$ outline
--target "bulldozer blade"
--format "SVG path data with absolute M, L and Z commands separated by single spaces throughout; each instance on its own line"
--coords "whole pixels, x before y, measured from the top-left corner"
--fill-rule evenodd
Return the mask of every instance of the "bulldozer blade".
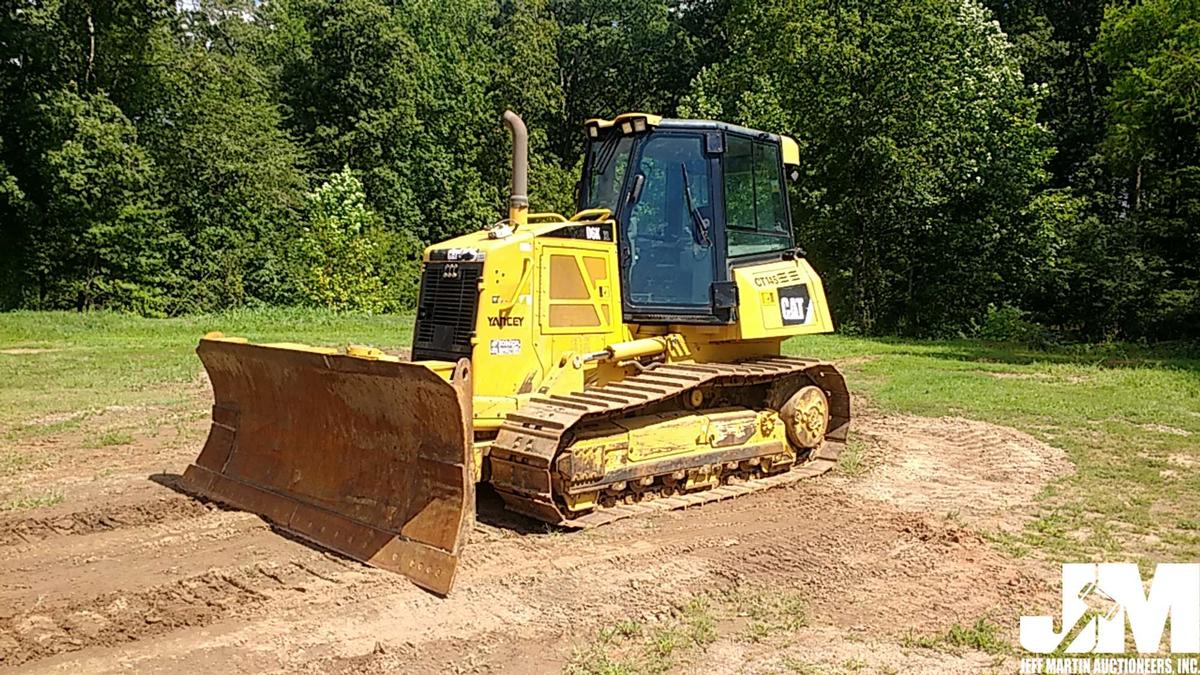
M 211 380 L 215 400 L 210 434 L 197 460 L 184 471 L 183 487 L 206 498 L 258 514 L 281 529 L 365 563 L 405 575 L 419 585 L 443 596 L 451 590 L 460 553 L 475 519 L 470 363 L 459 361 L 449 382 L 423 365 L 384 358 L 367 358 L 297 345 L 254 345 L 238 339 L 205 337 L 196 348 Z

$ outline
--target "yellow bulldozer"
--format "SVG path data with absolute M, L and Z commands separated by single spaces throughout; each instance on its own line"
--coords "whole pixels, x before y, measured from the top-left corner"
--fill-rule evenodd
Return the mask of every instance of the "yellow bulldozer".
M 477 231 L 425 249 L 410 360 L 365 347 L 332 349 L 293 344 L 257 344 L 211 332 L 197 346 L 214 391 L 211 431 L 203 450 L 183 476 L 186 490 L 262 516 L 282 529 L 355 559 L 402 574 L 439 595 L 450 592 L 462 549 L 474 527 L 476 483 L 490 484 L 511 511 L 567 528 L 589 527 L 648 512 L 687 507 L 797 481 L 829 470 L 846 440 L 851 402 L 841 373 L 830 363 L 780 354 L 785 338 L 833 330 L 821 280 L 795 243 L 785 187 L 788 172 L 797 170 L 799 148 L 792 138 L 713 121 L 682 120 L 637 113 L 585 122 L 586 154 L 574 216 L 530 212 L 527 194 L 527 129 L 516 113 L 503 115 L 513 139 L 512 187 L 507 218 Z

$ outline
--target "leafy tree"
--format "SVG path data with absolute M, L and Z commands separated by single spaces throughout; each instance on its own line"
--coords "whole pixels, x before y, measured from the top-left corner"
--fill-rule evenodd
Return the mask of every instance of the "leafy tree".
M 177 292 L 177 311 L 207 311 L 257 300 L 276 303 L 288 302 L 294 292 L 285 262 L 285 252 L 303 209 L 307 182 L 302 151 L 282 129 L 282 119 L 259 70 L 246 59 L 208 50 L 201 44 L 183 45 L 174 53 L 175 65 L 165 76 L 157 114 L 143 123 L 143 142 L 156 159 L 162 175 L 160 186 L 177 231 L 188 241 L 179 263 L 193 281 Z
M 816 0 L 778 0 L 770 3 L 734 2 L 725 23 L 733 57 L 700 73 L 682 107 L 689 114 L 726 119 L 794 135 L 801 147 L 801 177 L 792 191 L 799 239 L 825 273 L 840 320 L 870 331 L 949 333 L 981 318 L 989 303 L 1021 290 L 1040 253 L 1038 232 L 1020 212 L 1043 175 L 1047 147 L 1013 51 L 987 11 L 973 1 L 907 0 L 898 3 L 857 0 L 830 5 Z
M 1053 240 L 1054 255 L 1041 265 L 1041 277 L 1025 301 L 1035 317 L 1075 336 L 1092 339 L 1195 335 L 1200 322 L 1194 256 L 1196 245 L 1190 166 L 1195 166 L 1195 114 L 1195 24 L 1195 2 L 1114 3 L 1095 0 L 1067 4 L 1038 0 L 992 3 L 1020 52 L 1028 81 L 1045 92 L 1042 119 L 1055 135 L 1056 153 L 1050 163 L 1052 190 L 1034 200 L 1029 209 Z
M 5 304 L 43 304 L 57 282 L 102 290 L 110 286 L 104 277 L 118 261 L 155 261 L 171 271 L 166 277 L 126 269 L 124 276 L 155 278 L 153 299 L 137 299 L 131 290 L 88 293 L 82 304 L 171 313 L 218 308 L 252 300 L 287 301 L 291 292 L 280 255 L 306 188 L 298 151 L 280 129 L 281 118 L 259 71 L 223 32 L 247 38 L 246 8 L 219 1 L 198 3 L 196 12 L 181 12 L 169 4 L 142 0 L 97 3 L 74 0 L 55 0 L 0 14 L 0 86 L 7 104 L 0 112 L 1 155 L 10 169 L 10 184 L 22 197 L 0 205 L 6 235 L 15 245 Z M 144 246 L 146 256 L 114 254 L 105 265 L 70 268 L 100 274 L 93 282 L 58 278 L 51 261 L 62 259 L 56 247 L 89 230 L 97 248 Z M 75 190 L 83 178 L 55 180 L 71 172 L 99 181 L 115 181 L 96 204 L 73 215 L 57 209 L 70 196 L 54 190 Z M 112 160 L 127 171 L 120 176 L 98 164 Z M 84 136 L 70 139 L 64 131 L 74 127 Z M 145 231 L 123 242 L 120 232 Z M 122 214 L 121 226 L 114 230 L 112 214 Z M 62 305 L 65 295 L 58 291 L 52 303 Z
M 562 86 L 557 50 L 562 29 L 553 14 L 548 0 L 514 0 L 501 6 L 499 25 L 494 38 L 497 61 L 490 97 L 504 106 L 520 113 L 530 130 L 530 200 L 532 208 L 539 211 L 568 212 L 573 210 L 573 186 L 578 174 L 578 157 L 556 155 L 554 140 L 562 134 L 565 123 L 566 96 Z M 502 141 L 490 152 L 485 152 L 484 159 L 498 167 L 507 167 L 509 145 Z M 508 171 L 494 171 L 500 193 L 507 196 Z
M 1105 178 L 1097 169 L 1098 146 L 1104 134 L 1096 132 L 1105 126 L 1104 95 L 1109 82 L 1107 67 L 1090 57 L 1090 51 L 1096 39 L 1108 0 L 1077 0 L 1067 3 L 1055 0 L 987 0 L 983 3 L 993 10 L 1015 48 L 1027 83 L 1038 90 L 1041 97 L 1040 119 L 1053 134 L 1056 151 L 1049 161 L 1050 181 L 1053 188 L 1071 187 L 1088 192 L 1106 189 L 1102 182 Z
M 697 68 L 696 41 L 679 21 L 681 14 L 680 6 L 657 0 L 552 0 L 551 9 L 559 25 L 558 50 L 558 72 L 565 98 L 565 116 L 554 141 L 554 150 L 562 158 L 574 158 L 579 155 L 583 140 L 582 125 L 587 118 L 606 117 L 632 111 L 672 114 Z
M 1108 8 L 1095 49 L 1096 56 L 1111 72 L 1114 80 L 1106 102 L 1112 120 L 1102 148 L 1111 169 L 1123 182 L 1114 228 L 1128 254 L 1122 257 L 1122 266 L 1135 274 L 1136 284 L 1118 285 L 1108 297 L 1122 310 L 1117 317 L 1127 329 L 1138 334 L 1166 336 L 1196 335 L 1200 325 L 1200 187 L 1200 71 L 1200 3 L 1195 0 L 1143 0 L 1136 4 Z M 1096 275 L 1111 278 L 1111 272 L 1095 268 Z
M 179 5 L 152 0 L 46 0 L 0 11 L 0 234 L 0 307 L 117 307 L 150 314 L 200 311 L 261 302 L 392 309 L 412 306 L 420 247 L 500 218 L 509 180 L 509 143 L 498 116 L 507 107 L 522 113 L 531 130 L 531 199 L 536 210 L 571 211 L 585 119 L 633 110 L 724 119 L 792 135 L 801 143 L 802 167 L 792 200 L 799 239 L 825 274 L 839 319 L 868 331 L 1045 335 L 1029 319 L 1081 338 L 1183 337 L 1200 335 L 1200 187 L 1198 0 L 1078 0 L 842 0 L 412 0 L 207 0 Z
M 499 214 L 500 197 L 495 165 L 482 161 L 484 148 L 496 147 L 504 139 L 498 123 L 500 106 L 487 98 L 495 58 L 491 48 L 493 5 L 483 1 L 449 3 L 430 1 L 414 2 L 398 7 L 376 0 L 326 2 L 319 0 L 287 0 L 269 5 L 264 13 L 262 54 L 278 78 L 278 89 L 293 128 L 310 150 L 318 171 L 328 174 L 348 165 L 363 182 L 369 204 L 380 214 L 387 229 L 409 232 L 428 242 L 476 228 Z
M 58 0 L 24 5 L 0 12 L 0 159 L 7 167 L 3 181 L 7 198 L 0 198 L 0 233 L 6 242 L 3 306 L 120 306 L 150 312 L 165 310 L 169 291 L 160 287 L 170 239 L 160 207 L 152 194 L 156 168 L 138 144 L 133 120 L 104 89 L 109 86 L 130 93 L 148 90 L 146 70 L 127 67 L 152 48 L 162 34 L 151 26 L 167 15 L 160 4 L 147 2 L 99 3 Z
M 382 249 L 377 235 L 379 227 L 378 216 L 367 206 L 362 184 L 347 167 L 308 195 L 307 219 L 297 239 L 298 286 L 305 304 L 336 309 L 379 311 L 386 306 L 384 286 L 379 271 Z
M 396 309 L 397 301 L 411 291 L 413 276 L 395 276 L 396 265 L 390 262 L 400 243 L 379 228 L 379 216 L 369 208 L 359 179 L 347 168 L 335 174 L 322 186 L 308 194 L 306 220 L 296 243 L 295 263 L 298 267 L 298 284 L 302 301 L 306 304 L 337 310 L 356 310 L 377 311 Z
M 35 145 L 46 149 L 36 167 L 37 203 L 30 209 L 33 226 L 27 231 L 28 273 L 36 284 L 25 301 L 34 307 L 89 309 L 95 307 L 119 307 L 150 314 L 161 313 L 169 306 L 169 290 L 178 284 L 168 261 L 170 253 L 179 243 L 170 231 L 168 221 L 153 191 L 156 168 L 136 142 L 134 126 L 109 99 L 99 94 L 82 96 L 69 92 L 53 92 L 38 107 L 40 125 L 36 130 Z
M 24 249 L 21 244 L 25 228 L 23 224 L 27 218 L 27 201 L 18 181 L 5 164 L 3 139 L 0 137 L 0 240 L 7 244 L 0 248 L 0 308 L 20 305 L 23 280 Z

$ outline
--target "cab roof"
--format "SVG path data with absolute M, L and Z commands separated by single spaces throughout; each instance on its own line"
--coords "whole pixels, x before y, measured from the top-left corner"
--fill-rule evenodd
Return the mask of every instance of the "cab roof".
M 796 141 L 790 137 L 752 129 L 742 126 L 719 121 L 666 118 L 653 114 L 637 112 L 621 113 L 612 119 L 593 118 L 585 121 L 584 126 L 587 134 L 592 137 L 590 129 L 594 127 L 597 131 L 621 126 L 626 121 L 632 125 L 636 122 L 643 122 L 646 126 L 667 129 L 705 130 L 731 132 L 780 145 L 784 163 L 790 165 L 799 165 L 799 147 Z

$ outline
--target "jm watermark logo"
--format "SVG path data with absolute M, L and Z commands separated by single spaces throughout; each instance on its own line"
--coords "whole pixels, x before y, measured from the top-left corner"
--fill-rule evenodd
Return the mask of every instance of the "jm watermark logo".
M 1062 615 L 1055 630 L 1056 616 L 1022 616 L 1020 622 L 1020 644 L 1027 652 L 1051 656 L 1022 658 L 1022 673 L 1200 673 L 1200 563 L 1159 564 L 1147 588 L 1136 563 L 1064 564 L 1062 570 Z M 1164 632 L 1168 632 L 1170 657 L 1126 657 L 1131 652 L 1142 655 L 1163 653 Z

